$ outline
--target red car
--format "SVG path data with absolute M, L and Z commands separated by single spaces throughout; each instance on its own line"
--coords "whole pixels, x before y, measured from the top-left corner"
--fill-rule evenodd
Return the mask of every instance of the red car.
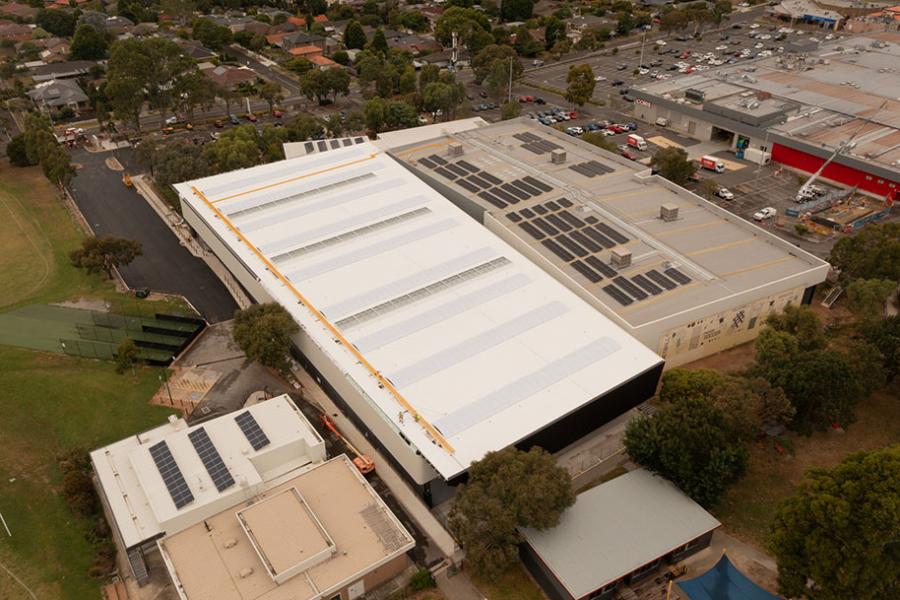
M 568 113 L 568 115 L 572 121 L 578 118 L 578 115 L 576 111 L 572 111 Z
M 530 103 L 534 102 L 534 100 L 533 96 L 527 95 L 525 96 L 520 96 L 518 100 L 519 100 L 520 103 Z
M 627 128 L 623 127 L 622 125 L 616 124 L 612 124 L 607 127 L 607 130 L 617 134 L 627 131 Z
M 276 109 L 271 113 L 274 118 L 278 119 L 282 118 L 283 114 L 282 112 Z
M 630 151 L 626 149 L 620 152 L 621 156 L 633 161 L 637 160 L 637 156 Z
M 245 116 L 245 117 L 248 121 L 256 123 L 258 119 L 255 114 L 249 113 Z

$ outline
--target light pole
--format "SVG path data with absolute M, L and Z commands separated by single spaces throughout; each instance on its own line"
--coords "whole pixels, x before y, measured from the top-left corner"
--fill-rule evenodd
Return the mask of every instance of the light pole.
M 164 368 L 162 374 L 158 376 L 159 380 L 164 382 L 170 404 L 170 406 L 175 406 L 172 398 L 167 376 L 167 369 Z
M 641 49 L 640 54 L 639 69 L 643 69 L 644 48 L 646 37 L 646 30 L 643 31 L 642 38 Z

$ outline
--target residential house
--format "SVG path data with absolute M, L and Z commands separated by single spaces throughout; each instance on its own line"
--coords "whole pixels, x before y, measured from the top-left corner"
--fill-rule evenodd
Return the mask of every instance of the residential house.
M 189 56 L 198 62 L 203 62 L 208 61 L 216 57 L 216 53 L 208 49 L 198 42 L 187 40 L 180 38 L 173 38 L 172 41 L 179 45 L 187 56 Z
M 310 59 L 315 56 L 322 56 L 323 51 L 320 47 L 312 45 L 307 45 L 305 46 L 297 46 L 290 49 L 289 52 L 292 56 Z
M 86 75 L 98 64 L 93 61 L 82 60 L 80 61 L 70 61 L 41 65 L 33 68 L 30 72 L 31 78 L 36 82 L 49 81 L 55 79 L 67 79 L 79 77 Z
M 428 54 L 415 60 L 413 65 L 420 67 L 426 64 L 438 66 L 440 68 L 448 68 L 452 63 L 453 50 L 449 49 L 438 52 Z M 471 61 L 471 56 L 469 52 L 465 50 L 457 50 L 456 67 L 464 67 L 469 65 Z
M 26 20 L 33 20 L 36 16 L 39 9 L 29 5 L 17 2 L 11 2 L 0 6 L 0 15 L 14 16 Z
M 88 97 L 78 85 L 76 81 L 70 80 L 51 80 L 38 83 L 33 90 L 28 91 L 27 94 L 38 108 L 44 112 L 65 107 L 69 107 L 77 113 L 88 105 Z
M 442 51 L 442 47 L 434 38 L 417 35 L 404 35 L 402 37 L 390 40 L 388 43 L 391 48 L 401 51 L 409 52 L 414 55 L 423 54 Z
M 283 36 L 277 45 L 282 48 L 289 51 L 292 48 L 300 46 L 307 46 L 311 45 L 319 47 L 324 51 L 327 47 L 326 42 L 326 38 L 303 31 L 297 31 Z
M 54 44 L 49 45 L 45 45 L 45 49 L 40 52 L 41 59 L 46 63 L 62 62 L 67 60 L 70 53 L 70 45 L 68 41 L 57 38 Z
M 16 43 L 31 40 L 33 27 L 28 25 L 15 23 L 6 24 L 0 25 L 0 41 L 5 41 L 9 40 Z
M 326 70 L 336 66 L 338 64 L 325 56 L 319 55 L 308 57 L 308 60 L 320 70 Z
M 216 66 L 210 63 L 203 63 L 197 66 L 203 75 L 224 89 L 234 90 L 240 85 L 245 83 L 250 84 L 257 82 L 258 76 L 255 71 L 246 67 L 236 67 L 228 65 L 222 65 Z
M 120 16 L 112 16 L 107 18 L 104 26 L 107 32 L 115 36 L 119 36 L 129 32 L 134 28 L 135 24 L 128 18 Z
M 288 17 L 287 22 L 294 25 L 299 28 L 306 28 L 306 22 L 305 18 L 292 15 Z

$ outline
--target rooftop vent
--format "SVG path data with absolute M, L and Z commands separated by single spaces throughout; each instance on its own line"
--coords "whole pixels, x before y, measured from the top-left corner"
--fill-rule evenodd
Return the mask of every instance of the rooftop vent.
M 679 212 L 679 208 L 677 204 L 671 203 L 667 203 L 660 206 L 659 217 L 662 220 L 666 222 L 671 222 L 677 220 Z
M 453 158 L 458 157 L 463 155 L 463 145 L 458 142 L 453 142 L 448 145 L 448 156 Z
M 227 549 L 233 548 L 233 547 L 237 545 L 237 540 L 233 538 L 229 538 L 223 543 L 223 547 Z
M 625 268 L 631 265 L 632 254 L 630 250 L 618 246 L 611 251 L 611 264 L 617 268 Z
M 246 567 L 242 569 L 241 569 L 239 573 L 239 577 L 242 579 L 246 579 L 252 575 L 254 571 L 252 567 Z
M 555 149 L 551 151 L 551 164 L 561 164 L 565 163 L 566 159 L 566 151 L 561 149 Z

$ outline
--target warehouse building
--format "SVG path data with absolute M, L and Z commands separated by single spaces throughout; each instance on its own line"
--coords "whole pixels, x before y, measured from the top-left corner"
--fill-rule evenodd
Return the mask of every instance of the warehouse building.
M 182 600 L 355 600 L 403 573 L 411 563 L 406 553 L 416 545 L 414 539 L 345 455 L 317 465 L 245 501 L 221 511 L 188 528 L 159 540 L 159 547 L 176 590 Z
M 708 546 L 714 531 L 721 525 L 716 519 L 669 481 L 640 468 L 622 475 L 578 495 L 574 506 L 563 513 L 558 526 L 545 530 L 523 529 L 520 553 L 525 566 L 551 600 L 612 600 L 621 587 L 634 584 L 655 575 L 660 567 L 678 562 Z
M 390 153 L 428 184 L 662 357 L 670 368 L 754 339 L 767 315 L 791 303 L 809 303 L 816 285 L 825 280 L 829 266 L 818 258 L 650 172 L 647 168 L 527 119 L 516 119 L 395 148 Z
M 189 528 L 231 506 L 246 501 L 263 492 L 279 479 L 325 460 L 325 443 L 287 395 L 281 395 L 261 404 L 193 426 L 174 416 L 166 424 L 95 450 L 90 455 L 99 494 L 118 546 L 126 554 L 137 582 L 142 586 L 148 579 L 147 561 L 153 562 L 158 539 Z
M 853 140 L 825 169 L 822 178 L 884 198 L 896 193 L 900 180 L 900 78 L 897 74 L 900 47 L 895 33 L 879 32 L 832 42 L 815 49 L 787 49 L 786 53 L 633 87 L 635 117 L 651 122 L 664 119 L 672 129 L 700 141 L 721 140 L 741 157 L 756 162 L 770 156 L 773 161 L 805 173 L 815 173 L 843 143 Z
M 460 209 L 376 146 L 364 142 L 177 185 L 185 219 L 258 302 L 279 302 L 301 326 L 294 340 L 301 362 L 427 500 L 436 504 L 451 494 L 450 486 L 464 478 L 469 465 L 491 451 L 514 445 L 559 450 L 653 395 L 663 364 L 660 357 Z

